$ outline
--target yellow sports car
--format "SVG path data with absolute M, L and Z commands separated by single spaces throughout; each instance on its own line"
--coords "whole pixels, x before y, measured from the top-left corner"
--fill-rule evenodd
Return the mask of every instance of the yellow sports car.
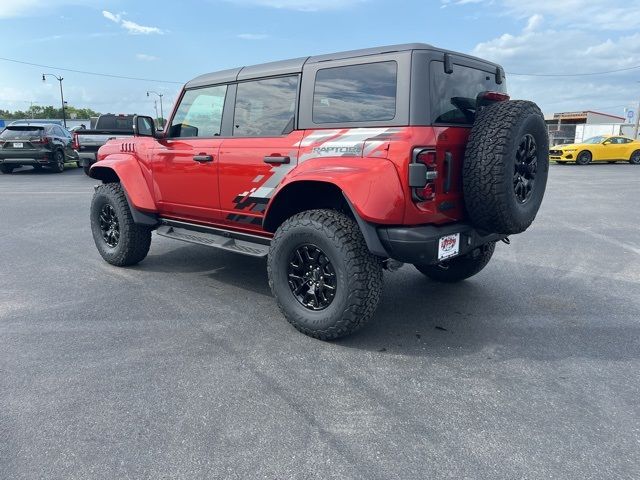
M 550 160 L 554 160 L 559 164 L 564 164 L 568 162 L 574 162 L 580 165 L 585 165 L 593 161 L 596 162 L 605 161 L 611 163 L 618 161 L 626 161 L 636 165 L 640 165 L 640 141 L 621 136 L 596 136 L 577 144 L 557 145 L 550 148 Z

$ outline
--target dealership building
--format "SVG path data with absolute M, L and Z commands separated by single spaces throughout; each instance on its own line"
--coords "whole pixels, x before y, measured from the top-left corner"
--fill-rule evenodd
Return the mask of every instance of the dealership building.
M 632 136 L 634 126 L 630 123 L 625 123 L 625 117 L 593 111 L 578 111 L 576 112 L 567 112 L 555 113 L 551 116 L 545 117 L 545 121 L 548 127 L 551 145 L 579 142 L 586 138 L 596 135 L 621 135 Z

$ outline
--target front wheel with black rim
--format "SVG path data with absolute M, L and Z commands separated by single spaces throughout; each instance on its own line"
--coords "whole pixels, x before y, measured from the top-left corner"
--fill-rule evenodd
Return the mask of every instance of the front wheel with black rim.
M 339 212 L 330 210 L 309 210 L 290 217 L 278 228 L 271 243 L 268 259 L 268 270 L 269 284 L 280 309 L 288 321 L 297 329 L 306 335 L 324 340 L 336 339 L 353 333 L 371 318 L 378 305 L 382 288 L 382 263 L 380 258 L 370 253 L 360 230 L 354 220 Z
M 120 266 L 127 266 L 137 264 L 145 258 L 150 248 L 151 236 L 151 229 L 134 222 L 124 190 L 119 183 L 109 183 L 98 186 L 93 196 L 90 213 L 92 234 L 97 248 L 104 260 L 113 265 Z
M 447 283 L 453 283 L 461 281 L 477 274 L 488 264 L 495 250 L 495 242 L 490 242 L 474 250 L 466 255 L 447 260 L 435 265 L 425 265 L 415 264 L 416 269 L 432 280 Z
M 586 165 L 592 162 L 592 156 L 591 152 L 587 151 L 583 151 L 578 154 L 578 155 L 576 159 L 576 164 L 581 165 Z
M 62 173 L 64 170 L 65 156 L 63 151 L 61 150 L 56 150 L 53 155 L 53 161 L 51 167 L 52 170 L 56 173 Z
M 637 150 L 633 152 L 628 162 L 634 165 L 640 165 L 640 150 Z
M 13 166 L 4 164 L 0 164 L 0 172 L 3 174 L 11 174 L 13 171 L 15 167 Z

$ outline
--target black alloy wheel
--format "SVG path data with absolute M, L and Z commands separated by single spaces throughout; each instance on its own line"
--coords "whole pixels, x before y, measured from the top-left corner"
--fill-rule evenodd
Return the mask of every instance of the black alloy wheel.
M 114 208 L 109 204 L 105 204 L 100 211 L 99 222 L 100 228 L 104 242 L 111 248 L 115 248 L 118 244 L 120 236 L 120 225 Z
M 316 245 L 307 243 L 300 246 L 294 250 L 290 258 L 287 271 L 288 282 L 292 293 L 299 303 L 309 310 L 317 311 L 327 308 L 332 302 L 335 297 L 337 286 L 337 278 L 335 270 L 326 254 Z
M 576 164 L 581 165 L 586 165 L 592 162 L 592 156 L 590 152 L 588 151 L 583 151 L 581 152 L 580 152 L 576 160 Z
M 537 159 L 538 155 L 536 142 L 532 134 L 526 134 L 523 137 L 516 152 L 516 160 L 514 165 L 513 184 L 514 192 L 519 203 L 525 203 L 531 196 L 535 182 L 537 170 Z

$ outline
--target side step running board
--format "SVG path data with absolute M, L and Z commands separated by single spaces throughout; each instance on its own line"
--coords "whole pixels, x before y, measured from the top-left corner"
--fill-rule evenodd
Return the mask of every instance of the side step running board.
M 257 236 L 243 234 L 194 225 L 182 222 L 162 220 L 162 225 L 155 230 L 159 235 L 192 243 L 213 247 L 246 255 L 257 257 L 263 257 L 267 256 L 269 249 L 269 239 Z

